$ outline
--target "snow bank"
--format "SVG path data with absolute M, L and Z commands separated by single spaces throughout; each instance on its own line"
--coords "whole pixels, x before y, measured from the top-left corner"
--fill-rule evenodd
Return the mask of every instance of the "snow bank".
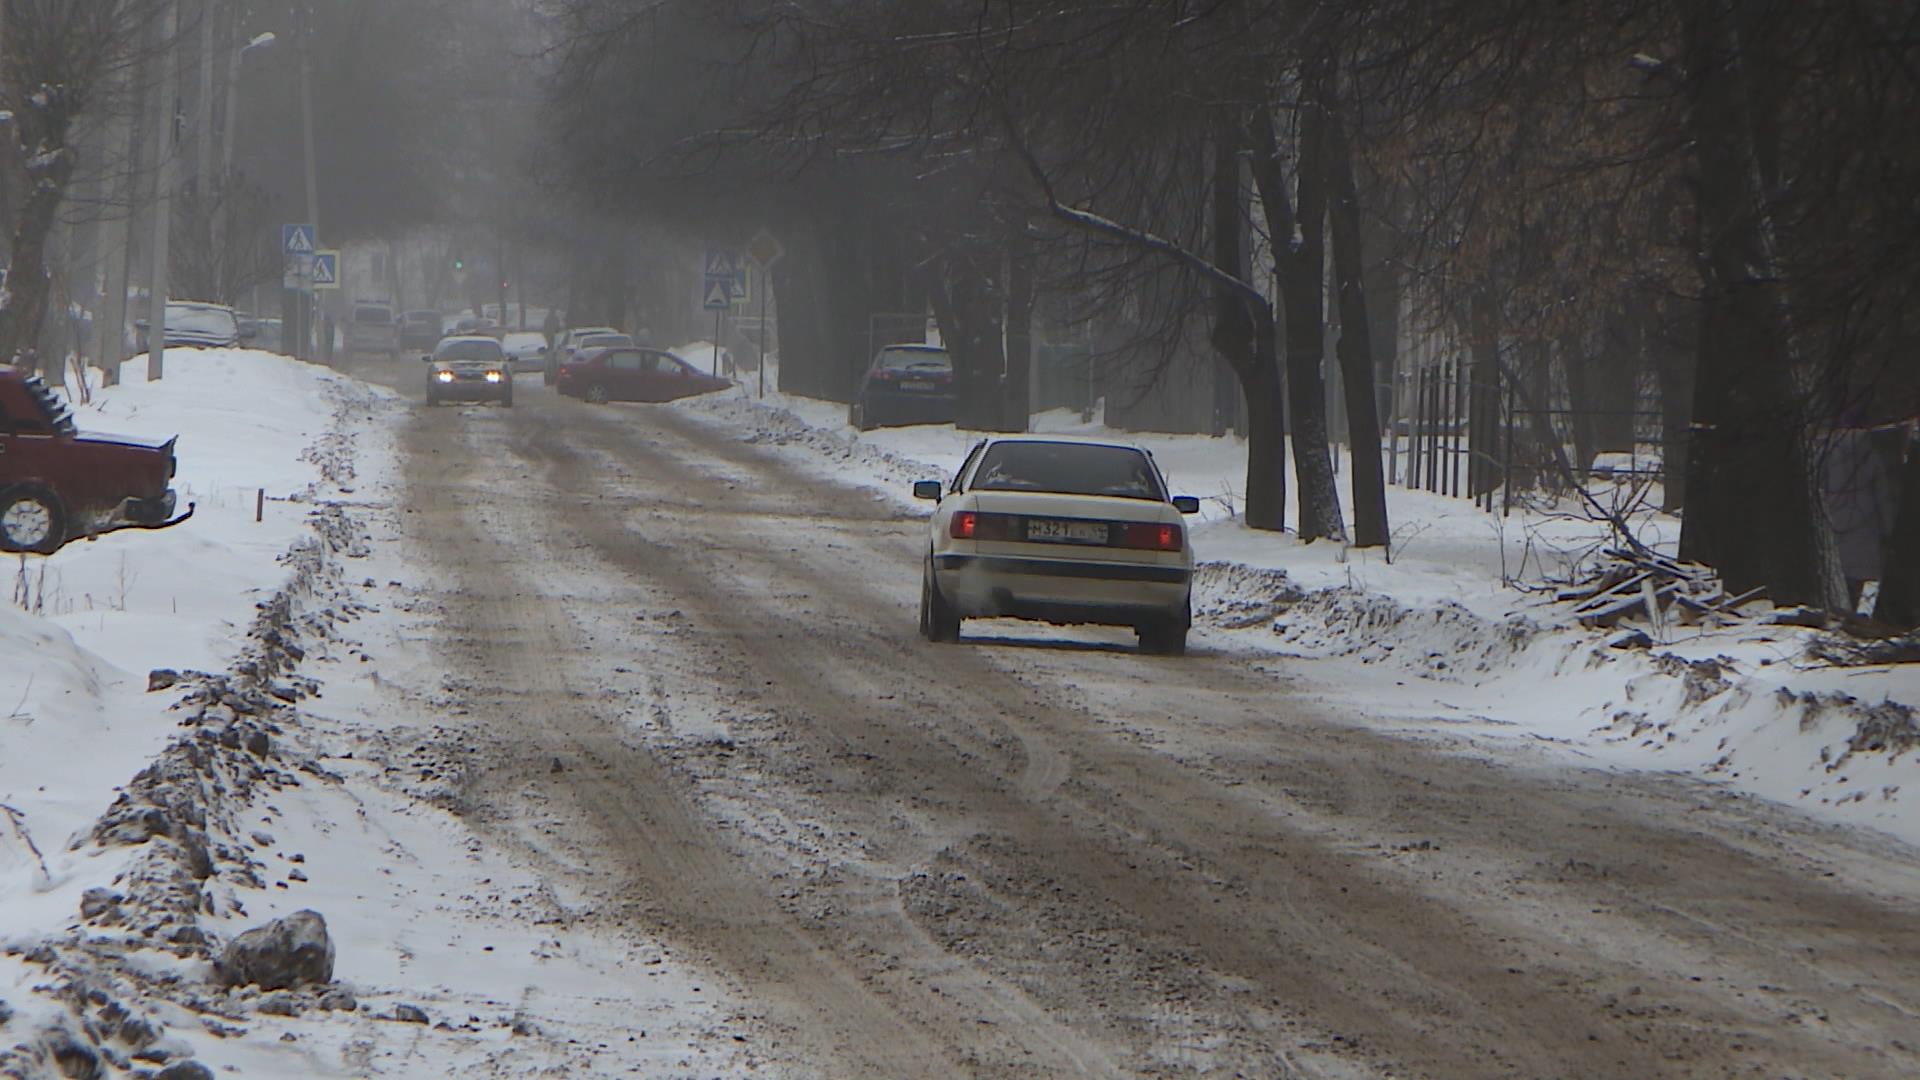
M 247 349 L 170 352 L 166 380 L 146 383 L 141 359 L 125 364 L 124 383 L 75 408 L 82 428 L 180 436 L 178 490 L 200 507 L 191 520 L 169 531 L 114 534 L 26 563 L 27 606 L 0 607 L 0 1011 L 0 1074 L 37 1079 L 96 1069 L 115 1075 L 191 1058 L 216 1073 L 255 1076 L 430 1076 L 721 1073 L 749 1050 L 738 1032 L 744 1014 L 701 972 L 625 928 L 604 930 L 538 871 L 488 845 L 454 812 L 403 782 L 421 761 L 407 749 L 436 727 L 432 709 L 381 680 L 372 652 L 406 670 L 441 671 L 405 600 L 389 615 L 378 606 L 419 571 L 397 543 L 402 488 L 392 434 L 409 412 L 395 396 L 318 367 Z M 332 982 L 271 991 L 222 984 L 215 966 L 224 944 L 271 919 L 310 908 L 323 914 L 337 955 Z

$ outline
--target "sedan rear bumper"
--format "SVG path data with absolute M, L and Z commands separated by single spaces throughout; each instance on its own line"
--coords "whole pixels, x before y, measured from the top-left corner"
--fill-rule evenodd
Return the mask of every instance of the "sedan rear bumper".
M 957 399 L 952 393 L 919 393 L 877 390 L 869 388 L 862 397 L 861 404 L 866 420 L 874 426 L 951 423 L 956 419 Z
M 935 577 L 942 596 L 962 617 L 1016 617 L 1064 624 L 1083 623 L 1135 625 L 1166 618 L 1185 619 L 1192 575 L 1189 567 L 1163 564 L 956 554 L 934 556 Z

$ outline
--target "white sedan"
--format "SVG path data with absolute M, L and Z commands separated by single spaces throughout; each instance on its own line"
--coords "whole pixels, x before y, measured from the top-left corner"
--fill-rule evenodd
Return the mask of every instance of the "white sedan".
M 1149 452 L 1133 444 L 1057 436 L 1019 435 L 989 438 L 973 447 L 949 486 L 927 480 L 914 484 L 915 497 L 937 501 L 924 568 L 920 624 L 922 636 L 937 642 L 957 641 L 963 618 L 1013 617 L 1063 624 L 1092 623 L 1135 627 L 1143 651 L 1183 654 L 1190 623 L 1190 586 L 1194 563 L 1182 516 L 1198 510 L 1195 498 L 1171 495 Z

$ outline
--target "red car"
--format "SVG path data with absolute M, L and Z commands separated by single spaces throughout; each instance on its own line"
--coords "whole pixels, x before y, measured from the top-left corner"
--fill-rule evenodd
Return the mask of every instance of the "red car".
M 733 381 L 707 374 L 663 350 L 616 346 L 584 353 L 559 367 L 556 382 L 558 392 L 594 403 L 617 401 L 662 402 L 728 389 Z
M 169 485 L 176 469 L 173 438 L 154 439 L 77 431 L 66 405 L 37 377 L 8 366 L 0 366 L 0 551 L 51 553 L 70 540 L 125 528 L 163 528 L 185 520 L 193 510 L 173 518 L 176 495 Z

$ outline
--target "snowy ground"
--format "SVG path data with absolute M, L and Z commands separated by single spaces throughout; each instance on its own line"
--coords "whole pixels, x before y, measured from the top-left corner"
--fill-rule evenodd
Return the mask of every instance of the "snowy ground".
M 1392 555 L 1251 530 L 1239 518 L 1246 445 L 1230 437 L 1125 435 L 1151 449 L 1175 490 L 1203 499 L 1192 542 L 1203 566 L 1196 598 L 1197 642 L 1211 647 L 1327 660 L 1289 672 L 1315 681 L 1326 700 L 1354 716 L 1532 751 L 1546 749 L 1584 763 L 1685 774 L 1802 808 L 1822 820 L 1874 827 L 1920 845 L 1920 815 L 1910 810 L 1920 792 L 1920 664 L 1836 668 L 1805 656 L 1816 631 L 1755 620 L 1721 628 L 1648 627 L 1651 648 L 1609 649 L 1608 634 L 1581 629 L 1550 595 L 1527 589 L 1573 575 L 1607 540 L 1607 529 L 1571 505 L 1491 515 L 1465 500 L 1389 487 Z M 752 372 L 740 392 L 687 402 L 686 410 L 792 454 L 830 463 L 837 475 L 910 504 L 912 480 L 947 477 L 979 435 L 940 425 L 859 432 L 846 424 L 845 406 L 773 392 L 758 400 Z M 1677 518 L 1641 509 L 1630 516 L 1642 543 L 1670 556 L 1680 535 Z M 1113 434 L 1071 412 L 1037 415 L 1035 431 Z M 710 346 L 697 342 L 679 351 L 697 363 L 710 356 Z M 1607 487 L 1594 489 L 1605 505 L 1625 498 Z
M 388 393 L 321 368 L 255 350 L 170 352 L 167 378 L 147 383 L 142 358 L 124 364 L 123 383 L 74 406 L 82 429 L 180 436 L 177 490 L 198 507 L 192 520 L 168 531 L 118 533 L 12 566 L 12 603 L 0 608 L 0 1075 L 54 1076 L 85 1055 L 128 1070 L 189 1058 L 246 1076 L 661 1074 L 703 1069 L 733 1053 L 724 998 L 657 944 L 603 923 L 501 846 L 487 844 L 453 812 L 447 784 L 407 735 L 433 726 L 434 701 L 398 711 L 365 660 L 370 642 L 424 670 L 440 659 L 404 648 L 409 627 L 433 614 L 410 610 L 397 588 L 411 573 L 396 544 L 393 428 L 406 406 Z M 209 961 L 240 931 L 304 908 L 326 917 L 336 949 L 333 994 L 217 989 Z M 168 831 L 133 843 L 109 837 L 152 812 Z M 148 693 L 153 669 L 183 672 L 178 685 Z M 212 862 L 211 876 L 183 871 L 196 844 Z M 236 743 L 263 731 L 265 753 L 220 742 Z
M 431 749 L 466 675 L 420 643 L 443 613 L 422 605 L 423 561 L 400 540 L 404 508 L 392 435 L 405 403 L 364 383 L 264 352 L 215 350 L 171 355 L 167 380 L 148 384 L 139 361 L 77 411 L 82 428 L 181 436 L 179 491 L 198 506 L 193 520 L 169 531 L 120 533 L 9 567 L 11 602 L 0 607 L 0 1074 L 53 1075 L 55 1049 L 100 1055 L 124 1070 L 188 1057 L 245 1075 L 707 1075 L 757 1070 L 736 1038 L 747 1014 L 708 972 L 553 884 L 534 859 L 461 817 L 460 780 Z M 1205 499 L 1194 541 L 1202 560 L 1196 646 L 1266 664 L 1275 656 L 1316 658 L 1284 670 L 1353 721 L 1610 767 L 1674 771 L 1920 843 L 1920 816 L 1902 812 L 1920 778 L 1911 707 L 1920 697 L 1916 667 L 1832 668 L 1805 658 L 1815 632 L 1753 621 L 1712 631 L 1652 628 L 1652 648 L 1619 650 L 1571 624 L 1564 609 L 1509 585 L 1559 574 L 1601 538 L 1590 521 L 1536 512 L 1494 518 L 1459 500 L 1393 490 L 1394 558 L 1250 531 L 1237 518 L 1245 449 L 1231 439 L 1145 436 L 1176 488 Z M 945 476 L 977 435 L 936 427 L 854 433 L 839 405 L 741 392 L 683 402 L 682 412 L 908 504 L 911 480 Z M 210 957 L 242 930 L 306 907 L 327 917 L 337 950 L 332 995 L 219 990 L 210 981 Z M 1670 549 L 1678 524 L 1643 514 L 1643 540 Z M 173 831 L 127 842 L 151 808 Z M 1046 415 L 1040 429 L 1098 431 L 1068 415 Z M 182 671 L 178 684 L 148 692 L 153 669 Z

